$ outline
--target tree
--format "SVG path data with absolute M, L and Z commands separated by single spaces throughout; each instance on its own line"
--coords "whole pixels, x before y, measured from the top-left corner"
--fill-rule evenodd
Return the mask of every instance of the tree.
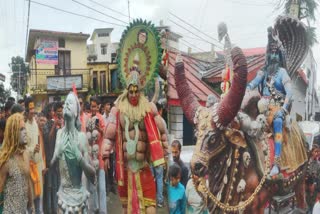
M 315 31 L 316 29 L 317 28 L 310 26 L 310 21 L 316 21 L 315 15 L 315 11 L 316 11 L 319 4 L 319 0 L 280 0 L 280 2 L 277 7 L 284 5 L 284 10 L 285 14 L 288 14 L 296 16 L 299 20 L 306 19 L 308 25 L 307 26 L 307 32 L 308 44 L 311 48 L 314 44 L 318 43 Z M 291 14 L 294 13 L 296 14 Z
M 10 89 L 5 89 L 4 84 L 2 83 L 0 83 L 0 105 L 3 106 L 7 99 L 7 98 L 11 96 L 11 92 Z
M 298 13 L 298 19 L 301 20 L 305 18 L 310 19 L 308 20 L 314 21 L 316 20 L 315 16 L 315 12 L 317 8 L 318 4 L 318 0 L 286 0 L 284 5 L 284 9 L 286 14 L 289 14 L 292 6 L 296 4 L 299 8 Z
M 23 94 L 27 84 L 27 75 L 29 72 L 29 66 L 25 63 L 23 58 L 19 56 L 17 56 L 11 58 L 11 63 L 8 65 L 11 67 L 12 73 L 11 77 L 10 84 L 13 90 L 16 91 L 19 95 Z
M 307 41 L 310 47 L 311 47 L 315 44 L 318 43 L 316 32 L 316 28 L 314 27 L 308 26 L 306 30 L 307 30 Z

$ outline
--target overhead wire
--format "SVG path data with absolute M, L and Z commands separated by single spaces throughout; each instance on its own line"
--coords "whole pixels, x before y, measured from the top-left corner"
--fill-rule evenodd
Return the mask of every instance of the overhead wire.
M 223 45 L 218 39 L 214 38 L 211 36 L 205 33 L 199 29 L 188 23 L 188 22 L 181 18 L 169 11 L 169 14 L 173 16 L 185 24 L 192 28 L 198 32 L 199 32 L 211 39 Z
M 95 4 L 100 6 L 104 8 L 114 12 L 127 18 L 128 18 L 128 15 L 125 14 L 112 8 L 106 6 L 100 3 L 93 0 L 88 0 L 91 2 L 95 3 Z
M 14 33 L 13 35 L 15 36 L 15 40 L 18 41 L 17 25 L 16 18 L 16 7 L 17 9 L 16 4 L 16 0 L 11 1 L 13 2 L 13 25 Z M 17 43 L 15 43 L 15 51 L 17 51 Z
M 205 16 L 205 12 L 207 7 L 208 1 L 209 0 L 206 0 L 206 1 L 203 8 L 202 7 L 202 11 L 200 11 L 201 14 L 200 15 L 201 19 L 200 17 L 200 24 L 199 28 L 201 29 L 202 28 L 203 20 Z
M 115 23 L 109 22 L 99 19 L 84 15 L 76 13 L 62 9 L 58 8 L 45 4 L 40 3 L 32 0 L 29 1 L 35 4 L 40 5 L 44 7 L 50 8 L 58 11 L 70 14 L 81 17 L 97 21 L 102 22 L 108 24 L 114 25 L 116 26 L 125 27 L 127 26 Z
M 264 7 L 271 6 L 272 4 L 271 2 L 266 4 L 261 4 L 251 3 L 247 3 L 242 1 L 232 0 L 228 0 L 225 2 L 228 2 L 242 5 L 247 6 L 260 6 Z
M 25 19 L 26 21 L 25 16 L 25 12 L 26 4 L 25 6 L 26 2 L 27 1 L 23 1 L 23 7 L 22 18 L 21 22 L 22 24 L 21 31 L 21 35 L 24 35 L 25 25 Z
M 217 47 L 222 50 L 224 49 L 219 45 L 212 43 L 214 42 L 209 42 L 209 41 L 201 37 L 188 29 L 172 20 L 173 19 L 169 19 L 169 21 L 178 26 L 182 28 L 188 32 L 201 39 L 208 42 L 209 43 Z
M 101 12 L 91 7 L 76 0 L 71 0 L 74 2 L 83 6 L 96 12 L 105 16 L 113 19 L 123 23 L 125 24 L 129 24 L 128 23 L 124 21 L 109 15 Z
M 189 44 L 188 48 L 189 47 L 191 47 L 192 49 L 192 47 L 204 52 L 206 52 L 206 51 L 189 42 L 181 38 L 179 39 L 185 43 Z
M 205 40 L 199 39 L 201 38 L 196 38 L 191 36 L 185 35 L 182 36 L 185 38 L 186 38 L 199 41 L 204 42 L 210 44 L 212 43 Z
M 128 0 L 128 12 L 129 22 L 131 21 L 130 18 L 131 20 L 130 13 L 130 1 Z
M 26 35 L 25 46 L 25 55 L 27 55 L 27 50 L 28 46 L 27 48 L 28 40 L 29 28 L 30 14 L 31 4 L 31 0 L 29 0 L 28 4 L 28 8 L 27 23 Z

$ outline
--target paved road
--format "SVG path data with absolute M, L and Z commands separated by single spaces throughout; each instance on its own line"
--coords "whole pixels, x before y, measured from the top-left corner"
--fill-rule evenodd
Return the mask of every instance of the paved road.
M 115 193 L 110 192 L 107 198 L 107 203 L 108 201 L 107 207 L 108 209 L 108 213 L 113 214 L 119 214 L 123 213 L 122 207 L 119 199 L 118 195 L 113 194 Z M 162 208 L 158 208 L 157 206 L 157 214 L 168 214 L 169 212 L 168 213 L 167 203 L 164 204 L 166 205 Z

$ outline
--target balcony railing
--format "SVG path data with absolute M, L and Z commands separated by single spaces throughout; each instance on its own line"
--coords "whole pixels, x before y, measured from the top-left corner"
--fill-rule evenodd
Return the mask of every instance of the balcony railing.
M 90 87 L 90 71 L 87 69 L 68 69 L 68 72 L 64 71 L 65 75 L 56 75 L 55 69 L 42 69 L 36 70 L 32 69 L 30 77 L 28 81 L 29 81 L 29 86 L 32 91 L 67 91 L 73 88 L 73 83 L 78 90 L 87 89 Z

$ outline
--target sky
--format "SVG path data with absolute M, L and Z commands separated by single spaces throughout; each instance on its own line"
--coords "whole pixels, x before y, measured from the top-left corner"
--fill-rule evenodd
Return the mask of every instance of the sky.
M 165 23 L 163 24 L 171 27 L 171 30 L 183 36 L 183 40 L 180 44 L 180 50 L 187 51 L 187 43 L 191 46 L 193 52 L 198 52 L 201 50 L 209 51 L 211 47 L 210 43 L 218 43 L 211 38 L 217 38 L 217 27 L 219 23 L 223 21 L 227 24 L 230 38 L 233 43 L 242 48 L 266 47 L 267 41 L 267 28 L 273 25 L 276 17 L 282 13 L 283 9 L 275 10 L 278 0 L 183 0 L 31 0 L 58 8 L 98 19 L 104 22 L 98 21 L 76 16 L 38 5 L 32 2 L 30 6 L 29 29 L 38 29 L 71 32 L 79 32 L 91 34 L 95 28 L 114 28 L 111 36 L 112 42 L 118 42 L 125 27 L 119 25 L 125 25 L 129 22 L 128 11 L 128 2 L 129 4 L 130 18 L 140 18 L 152 21 L 155 25 L 159 25 L 161 19 Z M 25 58 L 26 34 L 27 24 L 28 4 L 28 0 L 0 0 L 0 72 L 6 74 L 6 81 L 5 85 L 8 89 L 10 78 L 10 69 L 8 65 L 12 56 L 20 55 Z M 320 68 L 320 45 L 315 45 L 313 49 L 314 55 Z M 179 17 L 185 21 L 211 37 L 210 38 L 191 28 L 186 26 L 186 24 L 178 20 L 175 16 Z M 95 12 L 75 2 L 80 2 L 101 12 L 102 13 Z M 320 26 L 320 12 L 316 11 L 316 18 L 319 20 L 314 25 Z M 191 33 L 175 24 L 176 23 L 193 32 Z M 320 28 L 317 29 L 318 40 L 320 41 Z M 108 24 L 103 22 L 118 23 L 118 25 Z M 117 12 L 112 11 L 100 5 L 111 8 Z M 208 42 L 200 41 L 199 36 Z M 318 75 L 318 84 L 319 80 L 320 75 Z

